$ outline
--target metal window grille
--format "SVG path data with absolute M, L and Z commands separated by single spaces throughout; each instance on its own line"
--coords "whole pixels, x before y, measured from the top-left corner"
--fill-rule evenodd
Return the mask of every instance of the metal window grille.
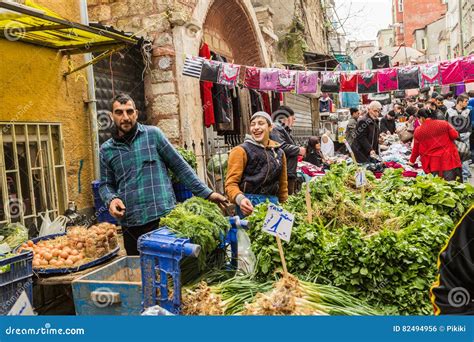
M 57 123 L 22 123 L 0 122 L 0 224 L 18 222 L 30 228 L 33 224 L 38 230 L 41 223 L 40 214 L 46 214 L 52 219 L 63 213 L 66 208 L 67 200 L 67 187 L 63 145 L 63 138 L 61 125 Z

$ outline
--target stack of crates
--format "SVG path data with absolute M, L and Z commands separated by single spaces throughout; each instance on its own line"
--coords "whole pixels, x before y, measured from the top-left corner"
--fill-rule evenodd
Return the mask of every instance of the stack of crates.
M 94 199 L 94 205 L 97 218 L 97 222 L 101 223 L 102 222 L 106 222 L 117 225 L 117 220 L 113 217 L 110 214 L 108 209 L 105 204 L 102 200 L 100 196 L 99 191 L 100 181 L 96 180 L 92 182 L 92 188 Z
M 20 295 L 25 291 L 32 305 L 33 302 L 32 294 L 33 284 L 33 270 L 32 268 L 33 252 L 29 251 L 10 257 L 0 259 L 0 315 L 7 315 L 10 310 Z
M 181 287 L 182 283 L 181 274 L 181 269 L 182 261 L 189 257 L 197 258 L 201 249 L 200 245 L 193 244 L 188 238 L 178 238 L 165 227 L 159 229 L 141 236 L 138 241 L 140 256 L 142 279 L 143 309 L 158 305 L 163 308 L 174 314 L 179 314 L 181 307 Z M 231 254 L 231 267 L 236 268 L 237 264 L 237 229 L 246 227 L 247 222 L 239 219 L 237 216 L 229 218 L 231 228 L 218 248 L 224 251 L 230 246 Z M 169 281 L 172 281 L 172 292 L 169 286 Z

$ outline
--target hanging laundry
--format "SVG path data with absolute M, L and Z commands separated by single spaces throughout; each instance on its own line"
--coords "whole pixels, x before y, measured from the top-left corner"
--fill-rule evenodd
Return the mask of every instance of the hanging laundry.
M 261 99 L 262 97 L 263 111 L 265 111 L 265 112 L 270 114 L 272 113 L 271 108 L 270 102 L 270 98 L 267 92 L 263 91 L 260 91 Z
M 245 87 L 253 89 L 259 89 L 260 85 L 260 68 L 254 67 L 246 67 L 245 73 L 244 84 Z
M 205 60 L 202 65 L 202 69 L 200 79 L 202 81 L 208 81 L 212 82 L 217 83 L 218 77 L 223 63 L 217 61 L 211 60 Z
M 232 64 L 228 63 L 223 63 L 219 73 L 218 79 L 217 83 L 230 87 L 234 87 L 237 83 L 239 78 L 240 70 L 241 66 L 239 65 Z
M 327 93 L 324 93 L 322 97 L 319 100 L 319 112 L 322 113 L 327 112 L 331 112 L 331 110 L 333 102 L 331 98 L 329 97 Z
M 389 68 L 390 66 L 390 57 L 380 52 L 377 53 L 371 57 L 372 67 L 374 69 L 380 69 Z
M 357 92 L 357 73 L 342 72 L 340 76 L 340 91 L 343 92 Z
M 426 64 L 420 65 L 420 86 L 421 88 L 441 85 L 441 74 L 439 70 L 439 64 L 435 63 L 433 64 Z
M 296 71 L 290 70 L 281 69 L 278 73 L 278 83 L 276 91 L 281 92 L 287 92 L 291 91 L 295 89 L 295 83 Z
M 201 99 L 204 117 L 204 123 L 205 127 L 209 127 L 215 124 L 214 108 L 213 103 L 212 93 L 213 83 L 211 82 L 200 82 Z M 199 51 L 199 56 L 208 59 L 211 57 L 211 53 L 209 47 L 206 43 L 203 43 Z
M 389 68 L 391 69 L 383 69 L 378 71 L 378 91 L 381 92 L 386 92 L 393 91 L 398 89 L 398 79 L 397 77 L 398 73 L 397 69 L 393 68 L 393 69 Z
M 298 71 L 296 75 L 296 93 L 298 94 L 311 93 L 316 93 L 317 91 L 318 76 L 318 72 L 314 71 Z
M 363 94 L 375 93 L 378 91 L 377 72 L 369 71 L 365 71 L 367 72 L 359 73 L 357 77 L 358 89 L 358 93 Z
M 464 73 L 462 69 L 461 59 L 457 59 L 448 61 L 444 61 L 439 64 L 439 67 L 441 75 L 441 81 L 443 85 L 447 85 L 459 83 L 463 82 L 464 77 Z
M 464 72 L 464 81 L 465 83 L 469 83 L 474 82 L 474 55 L 471 55 L 464 58 L 461 63 L 463 67 L 461 67 Z
M 322 72 L 321 75 L 321 92 L 334 93 L 338 93 L 340 90 L 340 74 L 337 72 Z
M 259 89 L 264 90 L 276 90 L 278 86 L 279 82 L 279 69 L 271 68 L 261 68 L 260 71 L 260 85 Z
M 187 55 L 184 63 L 183 68 L 182 74 L 186 76 L 197 78 L 200 78 L 203 63 L 205 59 L 200 57 L 193 56 Z
M 417 66 L 405 66 L 407 67 L 400 68 L 398 71 L 398 86 L 399 90 L 403 90 L 420 88 L 420 84 L 419 67 Z

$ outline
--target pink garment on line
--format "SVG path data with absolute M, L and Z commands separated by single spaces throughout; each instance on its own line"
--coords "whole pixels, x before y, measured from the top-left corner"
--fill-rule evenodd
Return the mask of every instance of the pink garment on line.
M 439 65 L 439 69 L 441 74 L 441 80 L 443 85 L 447 85 L 459 83 L 463 82 L 464 77 L 464 73 L 462 69 L 461 59 L 459 58 L 453 60 L 441 62 Z
M 397 69 L 383 69 L 378 71 L 378 91 L 380 92 L 384 92 L 396 90 L 398 89 Z

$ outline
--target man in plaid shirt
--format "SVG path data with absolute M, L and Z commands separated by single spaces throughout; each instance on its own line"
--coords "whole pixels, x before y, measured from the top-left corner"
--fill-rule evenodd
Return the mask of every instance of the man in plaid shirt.
M 138 255 L 137 241 L 140 236 L 158 227 L 160 218 L 169 213 L 175 207 L 175 199 L 171 181 L 168 175 L 168 169 L 172 170 L 183 183 L 197 196 L 209 199 L 214 202 L 224 202 L 226 197 L 214 192 L 201 182 L 193 170 L 185 161 L 167 139 L 158 127 L 152 126 L 147 126 L 137 123 L 138 114 L 133 99 L 125 94 L 118 94 L 112 101 L 112 110 L 111 117 L 115 125 L 112 137 L 101 146 L 100 153 L 101 179 L 99 191 L 102 199 L 109 209 L 110 214 L 120 221 L 122 228 L 125 248 L 128 255 Z

